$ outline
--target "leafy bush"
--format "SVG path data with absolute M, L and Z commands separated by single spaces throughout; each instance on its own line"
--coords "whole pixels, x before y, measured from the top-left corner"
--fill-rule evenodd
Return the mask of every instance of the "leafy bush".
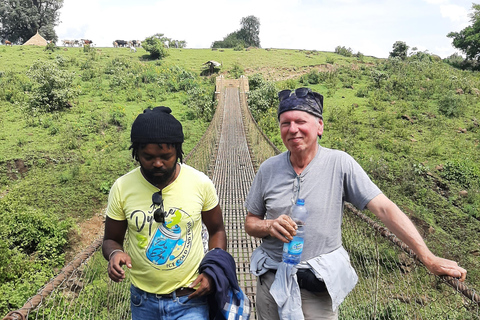
M 91 69 L 87 69 L 82 73 L 81 77 L 82 81 L 88 81 L 95 78 L 96 77 L 96 73 L 95 70 Z
M 299 81 L 303 84 L 308 86 L 309 84 L 313 85 L 318 84 L 325 81 L 331 76 L 331 72 L 321 72 L 315 69 L 310 71 L 310 72 L 306 74 L 301 76 Z
M 357 57 L 359 61 L 363 62 L 365 58 L 364 54 L 360 52 L 357 52 L 355 55 L 355 57 Z
M 242 43 L 238 43 L 233 49 L 235 51 L 243 51 L 244 49 L 244 45 Z
M 46 45 L 44 50 L 47 51 L 55 52 L 53 51 L 58 50 L 58 48 L 53 41 L 51 42 Z
M 204 119 L 206 121 L 211 121 L 215 112 L 215 103 L 212 96 L 211 92 L 202 87 L 197 86 L 188 90 L 187 93 L 188 99 L 186 103 L 190 110 L 187 113 L 187 117 L 191 119 L 198 118 Z
M 332 66 L 335 62 L 335 58 L 334 57 L 330 57 L 330 56 L 326 58 L 326 63 L 328 64 L 332 64 Z
M 91 50 L 91 48 L 90 44 L 85 44 L 83 47 L 83 52 L 90 52 L 90 51 L 94 52 L 94 50 Z
M 347 49 L 345 46 L 337 46 L 335 49 L 335 53 L 336 53 L 343 56 L 348 57 L 352 57 L 353 55 L 353 50 L 350 48 Z
M 71 101 L 77 97 L 79 92 L 73 85 L 74 73 L 68 71 L 62 70 L 56 62 L 43 61 L 37 60 L 30 68 L 27 74 L 31 78 L 33 83 L 31 92 L 29 93 L 27 109 L 34 114 L 62 110 L 72 105 Z
M 355 94 L 356 97 L 364 98 L 368 96 L 368 88 L 364 87 L 360 87 L 360 89 L 359 87 Z
M 244 74 L 244 70 L 242 66 L 240 64 L 236 63 L 235 63 L 232 68 L 229 72 L 233 78 L 237 79 L 241 77 L 240 76 Z
M 402 60 L 406 59 L 408 50 L 409 48 L 405 42 L 401 41 L 396 41 L 393 45 L 393 51 L 389 53 L 389 57 L 398 57 L 402 59 Z
M 375 70 L 375 69 L 371 71 L 371 75 L 373 82 L 374 80 L 375 86 L 376 88 L 380 88 L 383 80 L 384 81 L 387 80 L 389 76 L 388 75 L 388 74 L 379 70 Z
M 260 114 L 266 112 L 271 108 L 276 108 L 278 101 L 277 94 L 277 90 L 274 83 L 266 81 L 261 87 L 254 90 L 250 90 L 248 98 L 248 104 L 250 108 L 253 115 L 258 123 L 258 118 Z
M 464 108 L 463 101 L 463 99 L 458 95 L 451 93 L 447 93 L 439 100 L 438 104 L 438 108 L 439 112 L 448 117 L 457 117 L 461 115 Z
M 440 174 L 443 178 L 451 181 L 455 181 L 463 187 L 468 188 L 478 185 L 480 178 L 480 171 L 479 167 L 467 159 L 463 160 L 455 160 L 446 162 Z
M 255 90 L 265 85 L 265 80 L 262 74 L 260 73 L 256 73 L 248 78 L 249 84 L 249 89 L 251 90 Z
M 142 43 L 142 46 L 146 51 L 150 53 L 150 58 L 153 59 L 162 59 L 167 56 L 168 56 L 168 50 L 165 46 L 163 42 L 158 37 L 154 36 L 146 38 Z

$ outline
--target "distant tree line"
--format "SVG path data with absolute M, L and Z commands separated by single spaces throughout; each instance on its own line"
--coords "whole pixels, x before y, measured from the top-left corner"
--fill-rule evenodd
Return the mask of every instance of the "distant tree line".
M 364 56 L 360 51 L 356 53 L 353 53 L 353 49 L 349 48 L 344 47 L 346 46 L 337 46 L 335 49 L 335 53 L 347 57 L 356 57 L 360 59 L 361 60 L 363 60 Z
M 225 36 L 223 40 L 219 41 L 214 41 L 211 46 L 213 48 L 238 48 L 255 47 L 260 48 L 260 40 L 259 36 L 260 28 L 260 22 L 258 17 L 251 15 L 241 19 L 241 26 L 240 30 L 235 31 Z
M 22 44 L 32 37 L 38 32 L 46 39 L 56 42 L 58 38 L 54 29 L 59 23 L 59 10 L 63 7 L 64 0 L 0 0 L 0 39 L 3 41 L 8 40 L 15 44 Z

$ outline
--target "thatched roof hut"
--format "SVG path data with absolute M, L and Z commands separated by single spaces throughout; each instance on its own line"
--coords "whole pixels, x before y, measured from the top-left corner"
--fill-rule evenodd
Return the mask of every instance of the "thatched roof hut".
M 45 46 L 47 45 L 47 41 L 38 33 L 38 30 L 37 33 L 26 42 L 22 45 L 32 45 L 41 46 Z

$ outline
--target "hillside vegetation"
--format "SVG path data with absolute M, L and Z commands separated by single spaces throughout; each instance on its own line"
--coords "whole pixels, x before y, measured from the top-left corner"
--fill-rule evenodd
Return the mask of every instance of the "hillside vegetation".
M 381 60 L 370 57 L 345 57 L 334 53 L 294 50 L 249 50 L 169 49 L 169 56 L 162 60 L 151 60 L 141 47 L 134 53 L 124 48 L 72 48 L 49 51 L 41 47 L 0 47 L 0 257 L 0 314 L 20 307 L 66 262 L 65 257 L 80 232 L 78 224 L 103 210 L 109 189 L 115 179 L 135 167 L 128 148 L 130 127 L 136 115 L 146 108 L 161 105 L 169 106 L 184 125 L 186 139 L 184 150 L 187 154 L 202 136 L 214 111 L 214 78 L 220 73 L 228 77 L 249 76 L 251 89 L 249 101 L 254 116 L 273 142 L 282 148 L 275 116 L 276 92 L 281 89 L 307 86 L 325 95 L 325 133 L 321 141 L 322 145 L 347 151 L 356 158 L 382 190 L 412 218 L 436 254 L 458 261 L 469 270 L 468 283 L 480 288 L 479 236 L 480 226 L 479 159 L 480 150 L 479 108 L 480 80 L 478 74 L 456 70 L 422 52 L 405 60 L 395 59 Z M 209 75 L 203 64 L 214 59 L 222 64 L 217 74 Z

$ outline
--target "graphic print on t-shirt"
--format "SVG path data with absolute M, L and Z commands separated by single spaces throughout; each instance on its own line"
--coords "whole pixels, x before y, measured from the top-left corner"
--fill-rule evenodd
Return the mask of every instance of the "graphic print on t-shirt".
M 177 208 L 172 208 L 166 216 L 164 224 L 160 224 L 155 231 L 146 250 L 147 259 L 151 262 L 155 268 L 162 270 L 170 270 L 179 267 L 187 258 L 192 246 L 194 221 L 188 213 Z

